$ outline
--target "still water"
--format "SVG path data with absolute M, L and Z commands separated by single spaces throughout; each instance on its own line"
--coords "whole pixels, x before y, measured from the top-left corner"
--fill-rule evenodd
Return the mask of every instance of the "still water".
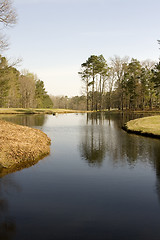
M 24 125 L 26 125 L 40 129 L 46 133 L 52 140 L 50 155 L 45 158 L 32 167 L 7 175 L 0 179 L 0 240 L 63 240 L 122 240 L 160 240 L 160 140 L 142 137 L 124 132 L 121 128 L 122 123 L 137 116 L 131 116 L 96 114 L 69 114 L 56 116 L 48 115 L 12 116 L 1 116 L 1 118 Z

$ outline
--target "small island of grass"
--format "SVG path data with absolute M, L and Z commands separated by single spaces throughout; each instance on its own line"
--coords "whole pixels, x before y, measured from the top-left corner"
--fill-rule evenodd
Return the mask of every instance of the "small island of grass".
M 32 165 L 36 163 L 40 159 L 49 154 L 50 150 L 50 143 L 51 141 L 46 134 L 41 131 L 40 130 L 18 125 L 4 121 L 0 121 L 0 169 L 1 167 L 0 175 L 4 175 L 7 173 L 15 171 Z
M 156 115 L 158 116 L 153 116 L 141 118 L 129 121 L 130 122 L 127 122 L 123 128 L 123 129 L 127 131 L 127 132 L 134 133 L 145 136 L 153 137 L 158 138 L 160 138 L 160 115 Z

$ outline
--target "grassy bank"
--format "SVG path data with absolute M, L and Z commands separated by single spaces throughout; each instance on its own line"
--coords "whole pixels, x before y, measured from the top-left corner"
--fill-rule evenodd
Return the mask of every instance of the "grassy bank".
M 39 130 L 10 123 L 3 121 L 0 120 L 0 167 L 1 171 L 0 172 L 0 176 L 4 175 L 6 173 L 15 171 L 17 169 L 23 168 L 29 166 L 27 165 L 32 165 L 38 161 L 40 159 L 50 153 L 50 140 L 47 136 L 46 134 Z
M 80 110 L 62 109 L 45 109 L 27 108 L 0 108 L 0 114 L 52 114 L 59 113 L 57 114 L 69 113 L 80 113 L 93 112 L 97 112 L 95 111 L 86 111 Z M 115 113 L 134 113 L 138 114 L 147 113 L 160 113 L 160 110 L 154 110 L 136 111 L 123 111 L 115 109 L 111 109 L 110 111 L 108 110 L 102 110 L 102 112 Z
M 57 114 L 66 113 L 82 113 L 87 111 L 74 110 L 66 109 L 43 109 L 27 108 L 0 108 L 0 114 L 48 114 L 59 113 Z
M 139 134 L 141 135 L 153 137 L 160 138 L 160 115 L 155 116 L 147 117 L 132 120 L 128 122 L 127 122 L 123 128 L 127 131 L 133 133 Z

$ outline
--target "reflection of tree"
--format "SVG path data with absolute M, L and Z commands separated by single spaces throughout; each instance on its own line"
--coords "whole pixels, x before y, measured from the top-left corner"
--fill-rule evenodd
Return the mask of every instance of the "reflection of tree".
M 160 140 L 134 135 L 136 134 L 129 134 L 122 130 L 121 128 L 124 123 L 135 118 L 142 117 L 144 116 L 140 115 L 130 114 L 131 115 L 123 114 L 111 114 L 106 113 L 102 114 L 87 114 L 87 124 L 83 128 L 81 132 L 82 137 L 80 146 L 81 156 L 88 162 L 90 166 L 100 166 L 105 159 L 115 166 L 122 166 L 128 165 L 131 167 L 133 167 L 140 163 L 141 164 L 153 166 L 155 168 L 156 176 L 156 191 L 160 202 Z
M 157 175 L 156 182 L 156 188 L 159 199 L 160 202 L 160 140 L 155 140 L 153 145 L 152 148 L 151 154 L 150 158 L 152 159 L 154 166 L 154 167 L 156 171 L 156 177 Z
M 103 160 L 105 156 L 106 149 L 105 145 L 105 132 L 103 128 L 102 121 L 103 123 L 103 115 L 101 114 L 95 114 L 91 113 L 93 114 L 87 114 L 87 126 L 84 127 L 83 130 L 84 133 L 82 138 L 82 142 L 80 146 L 80 149 L 82 158 L 86 160 L 90 166 L 101 166 Z
M 13 187 L 19 190 L 19 189 L 16 184 L 8 178 L 0 178 L 0 239 L 4 240 L 8 240 L 12 239 L 15 235 L 16 231 L 16 225 L 13 219 L 8 216 L 8 214 L 9 208 L 6 193 L 7 195 L 8 188 Z
M 108 158 L 114 165 L 119 164 L 123 164 L 127 163 L 131 166 L 134 166 L 138 161 L 142 161 L 146 162 L 150 161 L 150 154 L 156 152 L 152 149 L 153 147 L 151 143 L 155 140 L 131 134 L 129 134 L 122 130 L 121 128 L 124 123 L 132 119 L 145 116 L 141 114 L 125 114 L 127 113 L 122 114 L 96 113 L 91 113 L 87 115 L 87 124 L 83 128 L 82 142 L 80 148 L 82 157 L 88 161 L 92 165 L 101 165 L 101 164 L 105 157 L 106 154 Z M 160 168 L 160 162 L 159 164 L 159 170 Z M 158 166 L 158 163 L 155 164 Z
M 135 164 L 138 160 L 145 161 L 149 161 L 147 155 L 148 155 L 150 151 L 151 146 L 150 142 L 154 139 L 149 139 L 144 137 L 138 136 L 134 134 L 129 134 L 122 130 L 121 128 L 125 122 L 129 121 L 129 120 L 137 118 L 142 117 L 145 115 L 143 114 L 133 114 L 135 113 L 129 114 L 124 113 L 116 114 L 111 114 L 105 113 L 105 117 L 104 124 L 107 125 L 108 120 L 110 123 L 110 128 L 106 126 L 109 130 L 107 132 L 109 141 L 106 141 L 106 150 L 110 160 L 115 164 L 119 164 L 123 163 L 128 162 L 129 165 L 135 165 Z
M 5 221 L 1 223 L 0 224 L 0 239 L 7 240 L 12 239 L 14 236 L 16 231 L 16 227 L 14 222 L 10 221 Z
M 42 114 L 27 114 L 23 115 L 16 115 L 16 118 L 15 115 L 3 115 L 2 114 L 1 119 L 11 122 L 21 125 L 28 126 L 43 126 L 45 122 L 46 118 L 46 116 Z

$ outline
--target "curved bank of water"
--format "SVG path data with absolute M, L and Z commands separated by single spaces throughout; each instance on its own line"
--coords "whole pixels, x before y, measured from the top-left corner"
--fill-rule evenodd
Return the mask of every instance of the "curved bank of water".
M 51 141 L 46 134 L 41 131 L 37 129 L 32 128 L 15 124 L 0 120 L 0 159 L 1 173 L 3 176 L 2 171 L 5 175 L 5 173 L 12 172 L 21 168 L 26 167 L 35 163 L 40 159 L 49 154 L 50 150 L 50 143 Z
M 153 116 L 141 118 L 133 120 L 132 120 L 126 123 L 123 127 L 123 129 L 130 133 L 134 133 L 140 135 L 151 137 L 158 138 L 160 138 L 160 115 L 156 115 L 158 116 Z

